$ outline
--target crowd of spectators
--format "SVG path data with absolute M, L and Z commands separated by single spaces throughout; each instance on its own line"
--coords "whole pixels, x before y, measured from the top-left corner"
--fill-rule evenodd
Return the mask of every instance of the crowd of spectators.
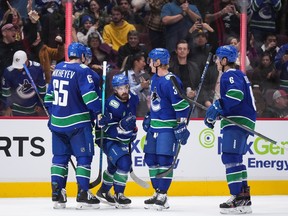
M 103 61 L 108 61 L 108 66 L 106 96 L 112 93 L 110 82 L 113 75 L 117 73 L 124 73 L 128 75 L 131 88 L 135 90 L 141 99 L 141 106 L 138 110 L 138 116 L 144 116 L 148 109 L 150 84 L 149 79 L 151 73 L 147 64 L 147 53 L 152 49 L 158 47 L 166 48 L 171 54 L 170 66 L 169 70 L 175 73 L 183 82 L 187 95 L 192 99 L 197 98 L 198 102 L 208 107 L 219 97 L 219 80 L 222 74 L 211 59 L 204 80 L 200 79 L 207 62 L 209 53 L 213 54 L 219 45 L 232 44 L 239 50 L 241 45 L 240 36 L 240 26 L 241 8 L 237 0 L 205 0 L 201 1 L 191 0 L 73 0 L 73 12 L 72 41 L 80 42 L 91 48 L 92 54 L 92 60 L 89 66 L 102 77 Z M 14 71 L 15 76 L 24 76 L 26 71 L 22 68 L 12 68 L 18 58 L 13 57 L 16 52 L 20 50 L 26 53 L 30 61 L 26 60 L 27 68 L 31 67 L 31 62 L 38 62 L 43 72 L 44 82 L 49 83 L 55 64 L 64 60 L 65 28 L 65 12 L 66 0 L 0 0 L 0 78 L 0 115 L 13 115 L 13 112 L 6 112 L 11 109 L 11 103 L 16 106 L 22 103 L 10 95 L 19 94 L 19 100 L 31 100 L 22 96 L 25 92 L 34 86 L 28 85 L 29 79 L 8 78 L 14 82 L 18 80 L 18 85 L 9 86 L 10 96 L 7 92 L 7 80 L 3 72 Z M 247 12 L 248 22 L 247 49 L 245 71 L 251 83 L 257 108 L 258 117 L 287 118 L 288 108 L 287 92 L 288 88 L 288 0 L 246 0 L 249 4 Z M 201 110 L 196 110 L 192 117 L 203 117 Z M 45 115 L 45 112 L 32 112 L 33 116 L 38 115 Z M 240 54 L 236 65 L 240 66 Z M 28 112 L 23 112 L 23 116 L 29 116 Z

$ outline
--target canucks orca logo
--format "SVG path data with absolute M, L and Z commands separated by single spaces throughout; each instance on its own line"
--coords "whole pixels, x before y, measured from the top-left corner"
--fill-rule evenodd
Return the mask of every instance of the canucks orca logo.
M 20 98 L 24 99 L 28 99 L 33 97 L 35 94 L 35 92 L 33 88 L 32 87 L 31 83 L 26 79 L 24 79 L 22 84 L 19 83 L 19 85 L 16 89 L 16 91 Z
M 270 6 L 267 5 L 265 6 L 264 7 L 260 9 L 258 13 L 261 18 L 265 20 L 273 18 L 272 17 L 272 10 Z
M 160 110 L 161 108 L 161 104 L 160 106 L 161 99 L 157 93 L 156 87 L 155 87 L 152 93 L 151 98 L 151 107 L 154 112 L 156 112 Z

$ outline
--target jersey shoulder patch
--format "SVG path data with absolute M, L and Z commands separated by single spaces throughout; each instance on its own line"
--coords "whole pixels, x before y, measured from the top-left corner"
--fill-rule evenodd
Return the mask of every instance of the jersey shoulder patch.
M 166 80 L 170 80 L 171 75 L 172 76 L 175 76 L 173 73 L 169 72 L 165 77 Z
M 118 109 L 120 105 L 121 104 L 117 101 L 113 99 L 113 101 L 112 99 L 109 103 L 109 106 L 114 107 L 112 108 Z
M 88 68 L 88 66 L 84 64 L 80 64 L 81 69 L 82 68 L 86 68 L 84 69 Z
M 137 95 L 135 91 L 130 89 L 130 91 L 133 95 Z
M 40 65 L 40 63 L 33 61 L 31 62 L 33 66 L 39 67 Z

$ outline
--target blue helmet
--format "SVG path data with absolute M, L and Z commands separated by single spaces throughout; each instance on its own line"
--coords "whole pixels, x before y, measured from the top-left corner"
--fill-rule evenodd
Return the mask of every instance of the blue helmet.
M 149 59 L 150 57 L 153 61 L 154 62 L 158 60 L 159 59 L 161 63 L 161 64 L 165 65 L 169 64 L 170 55 L 168 50 L 163 48 L 156 48 L 152 50 L 151 50 L 149 54 L 148 53 Z
M 227 45 L 219 47 L 216 51 L 216 56 L 217 56 L 221 59 L 225 57 L 226 59 L 227 57 L 228 62 L 236 62 L 236 60 L 238 56 L 238 52 L 236 48 L 234 47 L 236 46 L 230 45 Z
M 80 43 L 76 42 L 74 42 L 70 44 L 68 48 L 68 57 L 72 57 L 81 58 L 82 54 L 85 54 L 86 53 L 86 49 L 84 45 Z
M 86 48 L 85 55 L 86 60 L 88 63 L 89 65 L 91 63 L 92 59 L 92 52 L 90 48 L 88 47 L 84 47 Z
M 112 85 L 113 89 L 115 87 L 126 85 L 130 83 L 129 82 L 128 77 L 123 74 L 116 74 L 118 75 L 114 75 L 112 79 Z

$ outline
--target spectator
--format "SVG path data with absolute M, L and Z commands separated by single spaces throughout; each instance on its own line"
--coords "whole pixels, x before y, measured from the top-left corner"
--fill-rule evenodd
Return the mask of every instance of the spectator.
M 127 43 L 127 38 L 128 32 L 132 30 L 136 30 L 134 26 L 126 21 L 124 19 L 123 9 L 118 6 L 116 6 L 112 8 L 112 22 L 104 27 L 103 34 L 103 38 L 104 42 L 111 46 L 115 51 L 118 51 L 119 47 Z
M 26 64 L 29 70 L 34 82 L 37 87 L 37 91 L 39 91 L 39 96 L 43 99 L 46 92 L 46 88 L 43 71 L 39 63 L 28 60 L 27 55 L 24 51 L 20 50 L 14 53 L 12 65 L 6 68 L 3 75 L 2 82 L 3 83 L 2 90 L 2 94 L 5 99 L 5 105 L 4 116 L 38 116 L 45 115 L 45 112 L 43 112 L 43 101 L 40 101 L 37 94 L 38 94 L 33 87 L 32 82 L 26 73 L 23 64 Z
M 143 52 L 141 53 L 145 54 L 145 60 L 147 56 L 147 51 L 144 45 L 143 47 L 142 44 L 139 43 L 139 35 L 138 31 L 134 30 L 132 30 L 128 32 L 127 37 L 128 42 L 124 45 L 121 46 L 118 51 L 118 62 L 117 64 L 118 68 L 122 68 L 123 60 L 124 62 L 125 57 L 130 56 L 132 56 L 139 52 Z M 131 64 L 130 65 L 131 67 Z
M 288 100 L 287 96 L 288 96 L 287 92 L 283 90 L 276 90 L 273 95 L 273 104 L 267 107 L 264 111 L 262 117 L 275 118 L 288 118 Z
M 55 8 L 53 8 L 53 12 L 52 13 L 48 13 L 40 17 L 41 26 L 43 27 L 41 33 L 41 37 L 44 43 L 48 46 L 52 48 L 57 48 L 58 44 L 55 40 L 56 36 L 60 36 L 65 39 L 65 0 L 61 0 L 62 4 L 58 6 L 58 4 L 55 4 Z
M 131 4 L 131 0 L 118 0 L 119 3 L 118 4 L 123 10 L 124 15 L 124 19 L 129 23 L 134 25 L 139 32 L 141 30 L 143 25 L 144 25 L 144 21 L 142 17 L 137 13 L 139 12 L 135 12 Z
M 251 2 L 251 6 L 248 10 L 252 9 L 252 16 L 249 22 L 249 27 L 255 38 L 256 42 L 261 43 L 265 38 L 268 33 L 275 33 L 276 31 L 276 20 L 277 12 L 281 10 L 282 5 L 281 0 L 252 0 Z M 257 43 L 255 47 L 258 47 Z
M 78 32 L 77 31 L 77 36 L 78 42 L 83 43 L 81 44 L 87 45 L 88 36 L 93 32 L 97 33 L 102 43 L 103 40 L 100 34 L 97 29 L 99 25 L 95 24 L 95 20 L 93 20 L 93 18 L 88 15 L 86 15 L 81 18 L 81 25 Z
M 208 35 L 207 31 L 196 29 L 191 35 L 189 32 L 189 38 L 190 36 L 189 43 L 190 52 L 188 58 L 197 64 L 199 68 L 201 75 L 204 68 L 210 51 L 211 51 L 211 47 L 208 43 Z
M 78 17 L 78 26 L 79 28 L 80 21 L 83 16 L 88 15 L 97 22 L 97 29 L 102 36 L 104 26 L 107 24 L 109 24 L 111 19 L 110 17 L 105 10 L 102 10 L 105 8 L 101 8 L 101 2 L 104 3 L 102 2 L 104 1 L 99 2 L 99 0 L 91 0 L 90 2 L 89 0 L 88 6 L 89 7 L 85 8 L 84 12 L 80 14 L 79 15 L 75 14 L 76 18 Z
M 88 40 L 88 47 L 91 49 L 92 53 L 92 60 L 89 66 L 91 68 L 98 73 L 99 76 L 102 77 L 103 70 L 102 63 L 103 61 L 107 61 L 108 65 L 110 65 L 111 68 L 115 68 L 117 60 L 117 52 L 114 51 L 111 47 L 106 44 L 101 42 L 101 39 L 100 39 L 98 34 L 94 32 L 89 35 Z
M 55 67 L 56 63 L 64 59 L 64 45 L 63 40 L 61 36 L 56 36 L 55 40 L 58 44 L 57 48 L 51 48 L 44 44 L 39 35 L 39 40 L 40 40 L 38 44 L 34 46 L 32 46 L 32 51 L 35 53 L 36 57 L 40 63 L 42 67 L 45 74 L 45 79 L 46 83 L 49 83 L 51 78 L 51 74 Z
M 238 54 L 235 64 L 236 64 L 236 68 L 240 69 L 240 45 L 241 47 L 238 37 L 232 36 L 231 36 L 227 38 L 227 43 L 225 44 L 230 45 L 231 45 L 235 46 L 238 52 Z M 252 71 L 252 66 L 250 65 L 250 61 L 247 55 L 246 54 L 245 64 L 245 68 L 246 70 L 244 71 L 248 73 Z
M 268 51 L 271 56 L 273 60 L 274 59 L 276 55 L 279 50 L 279 47 L 277 45 L 277 37 L 275 33 L 267 33 L 266 37 L 265 38 L 264 43 L 261 45 L 260 50 L 258 47 L 258 51 L 259 55 L 266 51 L 267 53 Z
M 182 39 L 185 39 L 188 33 L 190 27 L 195 23 L 197 19 L 201 18 L 201 16 L 196 6 L 192 4 L 189 4 L 188 1 L 182 0 L 173 0 L 172 2 L 168 3 L 167 3 L 162 7 L 161 14 L 161 19 L 163 23 L 165 26 L 165 37 L 166 47 L 170 53 L 175 50 L 176 44 L 176 43 Z
M 147 0 L 149 4 L 150 10 L 150 14 L 149 12 L 147 23 L 146 25 L 148 29 L 150 44 L 151 42 L 151 48 L 153 49 L 159 47 L 165 47 L 165 39 L 164 26 L 161 20 L 161 10 L 164 4 L 165 4 L 171 1 L 168 0 Z
M 274 59 L 275 66 L 278 71 L 280 71 L 280 88 L 282 88 L 288 90 L 288 43 L 283 45 L 282 45 L 279 50 L 276 56 L 275 57 L 275 61 Z
M 260 90 L 264 95 L 266 91 L 268 89 L 274 89 L 278 88 L 279 84 L 279 76 L 275 68 L 273 60 L 269 52 L 264 52 L 261 56 L 260 62 L 259 66 L 255 68 L 250 78 L 251 80 L 251 84 L 254 89 L 255 86 L 259 87 Z
M 205 14 L 205 19 L 204 17 L 205 22 L 211 26 L 215 31 L 209 35 L 209 42 L 212 46 L 213 48 L 213 52 L 219 46 L 221 46 L 225 44 L 227 37 L 228 37 L 233 34 L 234 35 L 239 35 L 239 29 L 240 24 L 239 15 L 239 10 L 236 4 L 235 0 L 210 0 L 211 4 L 207 4 L 207 10 Z
M 131 67 L 124 71 L 123 74 L 124 74 L 128 77 L 130 89 L 138 95 L 139 99 L 139 104 L 137 107 L 136 112 L 136 116 L 139 117 L 144 117 L 148 111 L 150 107 L 148 107 L 148 104 L 150 104 L 150 76 L 144 69 L 146 65 L 145 55 L 142 53 L 138 53 L 132 56 L 131 64 L 132 62 Z
M 176 45 L 175 54 L 171 59 L 169 63 L 169 71 L 173 71 L 174 74 L 178 77 L 179 77 L 183 84 L 183 88 L 188 91 L 186 92 L 188 97 L 190 98 L 194 98 L 196 94 L 197 88 L 200 81 L 200 73 L 199 68 L 196 63 L 188 59 L 188 57 L 190 50 L 188 44 L 186 40 L 180 40 Z

